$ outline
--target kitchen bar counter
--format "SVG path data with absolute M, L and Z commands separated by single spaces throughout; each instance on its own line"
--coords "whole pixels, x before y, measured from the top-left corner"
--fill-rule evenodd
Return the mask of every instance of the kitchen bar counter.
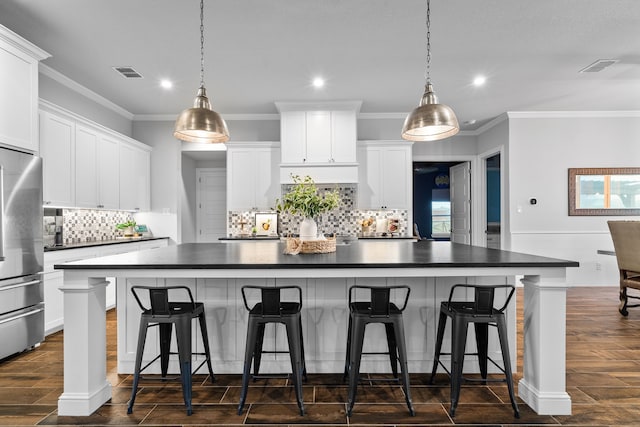
M 55 266 L 64 271 L 65 318 L 71 319 L 65 330 L 64 353 L 64 391 L 58 402 L 58 415 L 89 415 L 111 397 L 111 387 L 106 378 L 106 355 L 104 299 L 105 277 L 118 277 L 118 372 L 131 372 L 134 357 L 139 309 L 129 298 L 130 286 L 143 284 L 155 286 L 185 284 L 194 290 L 197 299 L 204 302 L 209 326 L 209 339 L 214 355 L 214 370 L 221 373 L 241 371 L 246 329 L 246 314 L 239 293 L 240 287 L 247 284 L 272 286 L 278 284 L 296 284 L 302 287 L 304 299 L 303 322 L 307 366 L 310 372 L 341 372 L 344 366 L 344 347 L 346 343 L 346 293 L 349 286 L 356 284 L 373 284 L 377 285 L 406 284 L 411 287 L 410 303 L 405 313 L 410 372 L 430 372 L 439 304 L 454 283 L 514 283 L 515 275 L 521 275 L 524 286 L 524 371 L 518 387 L 520 397 L 539 414 L 571 414 L 571 400 L 565 389 L 565 327 L 566 268 L 579 266 L 575 262 L 445 242 L 394 240 L 364 240 L 337 247 L 336 253 L 283 255 L 284 243 L 275 241 L 199 244 L 186 244 L 140 252 L 86 260 Z M 262 361 L 265 372 L 280 372 L 287 369 L 286 359 L 276 356 Z M 513 303 L 509 310 L 510 342 L 513 362 L 515 358 L 515 307 Z M 370 373 L 388 369 L 388 361 L 375 357 L 366 368 Z M 264 343 L 283 345 L 282 337 L 273 333 Z M 372 347 L 384 344 L 384 339 L 372 339 Z M 464 366 L 474 370 L 473 362 Z
M 43 252 L 50 252 L 63 250 L 83 248 L 118 244 L 148 241 L 164 239 L 168 239 L 168 237 L 135 237 L 127 238 L 123 237 L 123 238 L 114 239 L 110 240 L 99 240 L 66 244 L 53 246 L 45 247 Z

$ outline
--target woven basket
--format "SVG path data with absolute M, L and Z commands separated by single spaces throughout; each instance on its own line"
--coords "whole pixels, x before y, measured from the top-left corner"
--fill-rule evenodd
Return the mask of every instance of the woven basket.
M 285 254 L 314 253 L 330 253 L 336 251 L 336 238 L 332 237 L 325 240 L 304 240 L 302 241 L 298 238 L 288 238 L 286 241 Z

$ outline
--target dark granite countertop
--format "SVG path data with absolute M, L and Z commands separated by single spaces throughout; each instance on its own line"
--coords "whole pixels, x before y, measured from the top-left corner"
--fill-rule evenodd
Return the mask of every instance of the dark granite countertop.
M 110 240 L 104 240 L 87 242 L 75 243 L 67 244 L 58 246 L 46 247 L 44 248 L 44 252 L 58 251 L 61 250 L 74 249 L 90 247 L 129 243 L 157 240 L 164 239 L 168 239 L 168 237 L 133 237 L 131 238 L 125 238 Z
M 579 262 L 544 257 L 448 242 L 396 240 L 365 240 L 337 246 L 336 252 L 324 254 L 309 254 L 289 255 L 283 254 L 285 243 L 277 241 L 249 242 L 239 242 L 231 245 L 223 243 L 193 243 L 177 245 L 151 250 L 90 259 L 54 266 L 57 269 L 154 269 L 163 270 L 196 269 L 252 269 L 349 268 L 415 268 L 506 267 L 579 267 Z

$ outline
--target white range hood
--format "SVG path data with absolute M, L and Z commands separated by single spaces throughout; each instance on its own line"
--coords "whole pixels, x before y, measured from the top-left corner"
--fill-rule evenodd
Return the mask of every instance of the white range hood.
M 356 159 L 357 115 L 362 101 L 340 101 L 338 102 L 310 103 L 292 102 L 276 102 L 276 106 L 281 114 L 281 149 L 280 182 L 284 184 L 292 183 L 291 175 L 311 176 L 316 183 L 358 183 L 358 164 Z

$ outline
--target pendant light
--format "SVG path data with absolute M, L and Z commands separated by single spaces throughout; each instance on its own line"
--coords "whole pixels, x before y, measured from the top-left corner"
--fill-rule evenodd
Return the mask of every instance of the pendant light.
M 402 138 L 411 141 L 434 141 L 446 138 L 457 134 L 459 130 L 459 125 L 455 114 L 451 108 L 444 104 L 439 104 L 431 83 L 430 78 L 431 44 L 430 46 L 430 0 L 427 0 L 427 16 L 426 20 L 427 32 L 427 59 L 425 91 L 418 107 L 413 110 L 406 118 L 402 130 Z
M 219 114 L 212 110 L 211 105 L 207 96 L 204 81 L 204 9 L 203 0 L 200 0 L 200 54 L 201 58 L 200 81 L 200 85 L 192 107 L 185 110 L 180 114 L 176 121 L 174 133 L 175 137 L 181 140 L 190 142 L 211 143 L 222 143 L 229 140 L 229 133 L 225 122 Z

